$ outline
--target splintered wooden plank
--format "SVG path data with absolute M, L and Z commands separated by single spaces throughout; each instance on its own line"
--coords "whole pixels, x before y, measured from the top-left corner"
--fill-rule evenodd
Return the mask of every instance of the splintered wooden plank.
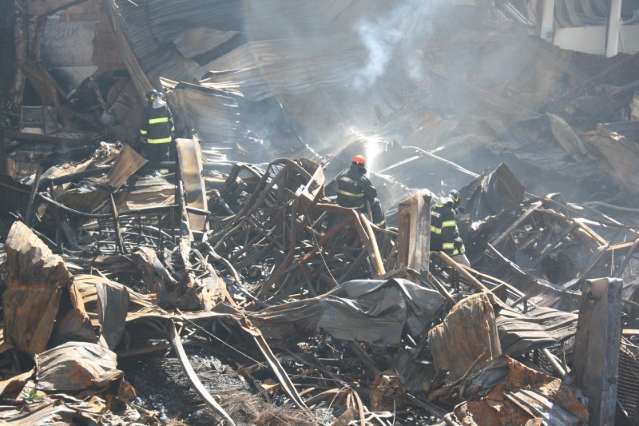
M 113 190 L 117 190 L 125 184 L 129 178 L 139 170 L 146 164 L 147 160 L 129 146 L 126 144 L 118 156 L 113 167 L 110 171 L 107 178 L 110 186 Z
M 202 161 L 200 145 L 198 141 L 191 139 L 177 139 L 176 142 L 180 175 L 183 185 L 185 200 L 187 207 L 193 207 L 202 210 L 207 210 L 207 201 L 204 181 L 202 175 Z M 206 225 L 206 216 L 200 214 L 188 213 L 189 226 L 192 231 L 204 232 Z
M 370 223 L 365 214 L 355 212 L 355 218 L 353 224 L 355 227 L 362 243 L 368 252 L 370 260 L 374 270 L 374 277 L 380 277 L 386 274 L 385 269 L 375 234 Z
M 399 208 L 399 224 L 398 247 L 400 268 L 415 271 L 419 273 L 428 271 L 429 265 L 430 250 L 431 216 L 431 194 L 427 191 L 420 191 L 400 203 Z

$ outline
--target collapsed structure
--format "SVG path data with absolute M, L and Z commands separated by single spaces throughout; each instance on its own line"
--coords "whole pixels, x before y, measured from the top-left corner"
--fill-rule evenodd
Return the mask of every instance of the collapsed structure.
M 548 38 L 548 2 L 404 2 L 334 1 L 318 9 L 316 2 L 249 1 L 19 1 L 3 18 L 1 47 L 16 59 L 2 64 L 2 118 L 3 174 L 0 178 L 4 233 L 0 419 L 9 424 L 39 424 L 49 422 L 141 423 L 360 424 L 636 424 L 639 414 L 639 358 L 636 196 L 637 192 L 636 57 L 620 55 L 610 59 L 562 51 L 537 38 Z M 135 150 L 144 94 L 153 87 L 165 87 L 177 123 L 176 160 L 152 175 L 141 171 L 147 161 Z M 387 228 L 376 227 L 365 214 L 338 206 L 329 195 L 330 182 L 354 153 L 366 153 L 387 214 Z M 464 201 L 459 225 L 472 267 L 461 266 L 445 254 L 430 251 L 430 208 L 437 195 L 457 187 Z M 553 43 L 573 49 L 570 27 L 601 26 L 599 2 L 582 1 L 584 15 L 570 13 L 569 2 L 557 2 Z M 625 4 L 626 28 L 616 35 L 627 38 L 633 22 Z M 632 52 L 632 43 L 622 44 L 620 51 Z

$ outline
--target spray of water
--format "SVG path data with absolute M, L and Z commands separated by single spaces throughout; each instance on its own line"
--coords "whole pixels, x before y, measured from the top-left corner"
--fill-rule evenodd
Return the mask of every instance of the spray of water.
M 367 168 L 369 171 L 373 171 L 377 170 L 377 162 L 384 149 L 384 139 L 378 135 L 373 135 L 367 134 L 359 129 L 351 127 L 348 131 L 349 135 L 349 139 L 353 140 L 362 141 L 364 146 L 364 150 L 363 154 L 367 160 Z

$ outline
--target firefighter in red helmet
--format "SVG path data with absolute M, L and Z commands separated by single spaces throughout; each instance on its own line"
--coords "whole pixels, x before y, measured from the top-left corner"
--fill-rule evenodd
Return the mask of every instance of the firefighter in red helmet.
M 337 184 L 337 203 L 341 206 L 358 210 L 365 213 L 370 211 L 372 222 L 381 228 L 385 225 L 385 219 L 377 193 L 375 188 L 366 175 L 366 159 L 363 155 L 357 154 L 352 157 L 352 161 L 349 169 L 345 170 L 337 176 L 336 180 Z

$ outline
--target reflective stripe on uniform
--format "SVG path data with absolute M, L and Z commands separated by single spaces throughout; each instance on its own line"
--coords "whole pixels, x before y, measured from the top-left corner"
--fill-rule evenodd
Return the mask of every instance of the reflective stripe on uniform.
M 446 250 L 455 250 L 455 244 L 453 243 L 443 243 L 442 246 L 443 249 Z
M 456 250 L 451 251 L 453 252 L 447 253 L 452 256 L 456 256 L 464 253 L 463 252 L 462 250 L 461 254 L 458 250 L 454 249 Z M 440 252 L 442 251 L 438 251 L 432 250 L 436 252 Z
M 157 118 L 149 119 L 148 123 L 152 125 L 156 124 L 167 123 L 169 122 L 169 117 L 161 117 Z
M 431 225 L 431 232 L 438 235 L 441 235 L 442 231 L 442 229 Z
M 448 221 L 443 221 L 442 226 L 442 228 L 451 227 L 456 227 L 456 221 L 454 220 L 446 220 Z
M 163 138 L 153 139 L 148 139 L 148 143 L 151 144 L 158 144 L 169 143 L 173 140 L 172 139 L 171 137 L 167 137 Z
M 142 135 L 146 135 L 148 133 L 147 130 L 143 129 L 140 129 L 140 134 Z
M 359 198 L 363 198 L 365 194 L 361 193 L 357 194 L 342 190 L 337 190 L 337 193 L 348 197 Z

